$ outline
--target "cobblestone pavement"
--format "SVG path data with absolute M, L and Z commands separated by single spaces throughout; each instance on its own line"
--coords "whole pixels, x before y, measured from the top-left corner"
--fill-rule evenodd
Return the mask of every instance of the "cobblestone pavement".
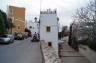
M 69 46 L 68 46 L 67 42 L 64 42 L 60 44 L 61 48 L 60 46 L 59 50 L 60 48 L 59 53 L 61 57 L 59 58 L 61 58 L 61 62 L 64 63 L 92 63 L 90 61 L 81 54 L 80 53 L 75 51 Z

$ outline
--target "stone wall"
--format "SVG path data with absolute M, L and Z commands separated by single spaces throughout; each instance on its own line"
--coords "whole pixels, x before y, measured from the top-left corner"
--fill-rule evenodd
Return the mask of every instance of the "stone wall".
M 55 50 L 51 47 L 48 46 L 47 43 L 43 42 L 45 41 L 40 41 L 40 43 L 42 51 L 44 58 L 43 62 L 44 61 L 46 63 L 61 63 L 61 61 L 58 56 L 58 55 Z

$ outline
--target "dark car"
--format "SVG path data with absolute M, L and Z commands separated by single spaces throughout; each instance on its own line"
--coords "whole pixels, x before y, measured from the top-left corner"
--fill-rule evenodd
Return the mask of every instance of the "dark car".
M 15 40 L 23 40 L 24 39 L 24 35 L 22 34 L 16 34 L 14 37 Z

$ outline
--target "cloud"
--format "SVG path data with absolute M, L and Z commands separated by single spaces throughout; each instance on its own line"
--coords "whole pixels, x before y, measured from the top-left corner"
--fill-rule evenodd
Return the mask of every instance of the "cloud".
M 26 9 L 26 19 L 29 20 L 34 20 L 32 19 L 36 16 L 39 17 L 40 9 L 40 1 L 41 1 L 41 10 L 44 10 L 49 8 L 53 9 L 57 8 L 59 19 L 60 17 L 60 23 L 62 24 L 63 22 L 63 25 L 69 25 L 72 21 L 71 16 L 73 15 L 77 8 L 87 5 L 85 4 L 90 0 L 5 0 L 1 0 L 0 3 L 1 4 L 0 9 L 3 9 L 5 12 L 7 9 L 7 5 L 11 5 L 19 7 L 25 7 Z

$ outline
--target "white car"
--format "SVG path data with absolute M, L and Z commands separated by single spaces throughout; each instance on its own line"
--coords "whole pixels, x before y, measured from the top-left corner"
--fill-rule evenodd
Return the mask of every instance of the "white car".
M 13 43 L 14 42 L 14 38 L 13 35 L 5 34 L 7 35 L 4 35 L 0 36 L 0 43 L 4 44 L 7 43 L 5 44 L 9 43 Z

